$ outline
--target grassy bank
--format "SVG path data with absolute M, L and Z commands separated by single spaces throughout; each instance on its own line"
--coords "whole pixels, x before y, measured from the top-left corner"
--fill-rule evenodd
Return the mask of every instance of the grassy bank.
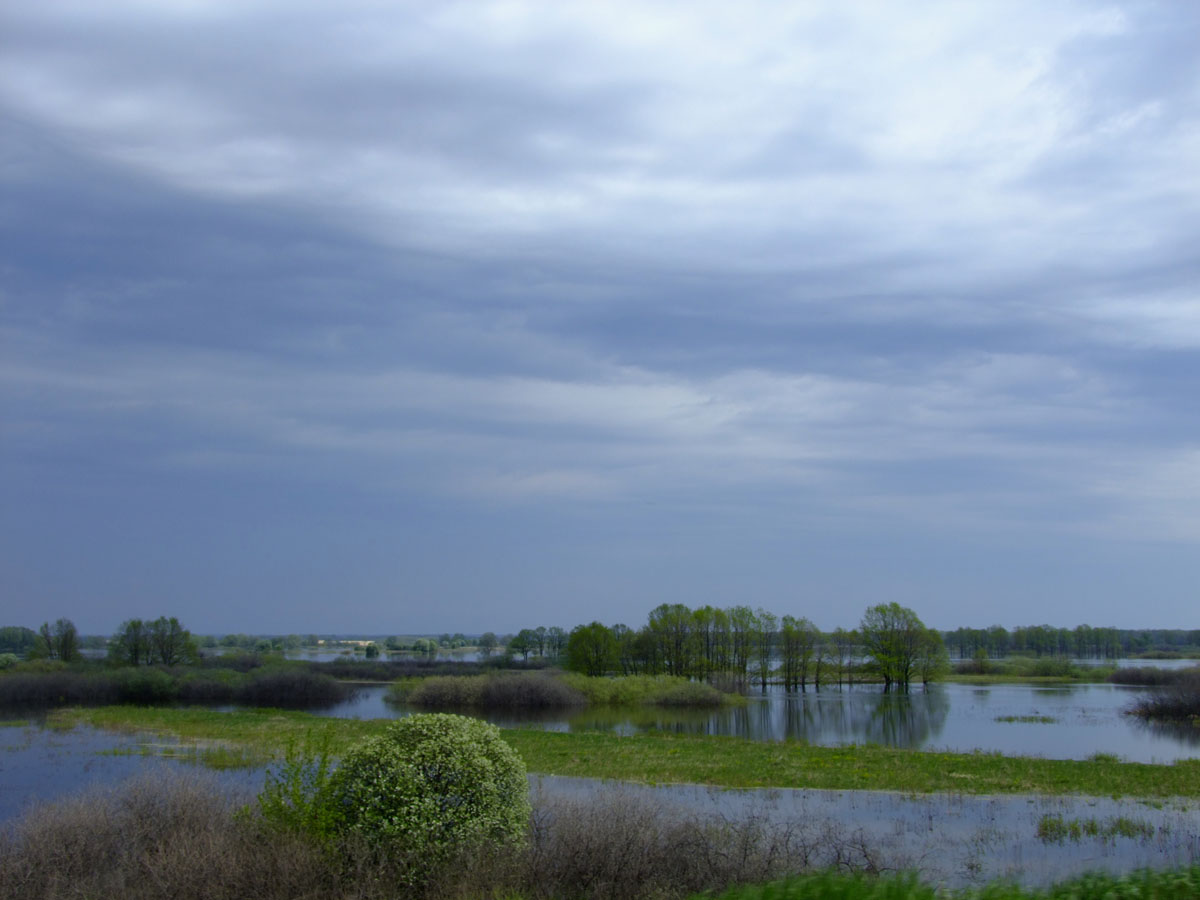
M 1026 889 L 1013 885 L 996 884 L 956 891 L 945 891 L 923 883 L 911 876 L 870 877 L 861 874 L 825 873 L 797 877 L 770 884 L 737 887 L 719 895 L 715 900 L 1149 900 L 1193 900 L 1200 895 L 1200 867 L 1163 871 L 1143 871 L 1121 876 L 1097 873 L 1070 880 L 1044 889 Z
M 1080 761 L 1001 756 L 997 754 L 905 751 L 875 746 L 821 747 L 794 742 L 755 742 L 739 738 L 653 734 L 626 736 L 596 733 L 564 733 L 512 728 L 503 732 L 532 772 L 655 783 L 695 783 L 737 788 L 763 787 L 884 790 L 917 793 L 1071 793 L 1144 797 L 1200 797 L 1200 759 L 1162 765 L 1121 762 L 1109 757 Z M 343 720 L 277 710 L 247 710 L 222 713 L 207 710 L 116 706 L 55 711 L 49 721 L 60 728 L 83 724 L 105 729 L 170 735 L 203 748 L 198 759 L 220 765 L 220 760 L 260 763 L 280 756 L 288 744 L 327 735 L 335 756 L 366 736 L 382 732 L 384 720 Z

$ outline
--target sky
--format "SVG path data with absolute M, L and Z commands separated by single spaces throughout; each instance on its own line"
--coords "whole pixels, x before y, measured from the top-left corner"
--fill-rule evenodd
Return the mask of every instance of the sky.
M 781 3 L 146 0 L 10 0 L 0 6 L 0 625 L 71 618 L 83 633 L 111 633 L 124 618 L 175 615 L 194 632 L 417 634 L 619 622 L 639 627 L 658 603 L 746 605 L 852 628 L 869 605 L 898 600 L 934 627 L 1036 624 L 1200 628 L 1200 3 L 1011 0 Z

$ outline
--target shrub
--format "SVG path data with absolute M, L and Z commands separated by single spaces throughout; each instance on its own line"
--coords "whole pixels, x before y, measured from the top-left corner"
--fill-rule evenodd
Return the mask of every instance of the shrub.
M 347 753 L 330 780 L 329 794 L 339 830 L 358 834 L 377 847 L 409 858 L 411 883 L 421 882 L 440 862 L 468 847 L 490 843 L 517 843 L 525 836 L 530 808 L 524 763 L 502 739 L 498 729 L 480 720 L 448 714 L 422 714 L 391 723 L 384 735 L 368 739 Z
M 233 699 L 237 702 L 250 705 L 289 708 L 308 708 L 332 705 L 344 701 L 351 694 L 351 689 L 329 676 L 300 668 L 289 667 L 270 670 L 257 670 L 243 683 L 235 689 Z
M 1130 711 L 1134 715 L 1145 719 L 1189 720 L 1194 723 L 1200 720 L 1200 675 L 1193 670 L 1173 684 L 1139 700 Z
M 425 679 L 413 687 L 405 687 L 395 691 L 394 696 L 412 705 L 427 709 L 537 710 L 565 709 L 587 705 L 587 698 L 580 692 L 557 678 L 539 673 L 507 673 L 482 676 L 437 676 Z
M 0 670 L 8 669 L 16 665 L 19 660 L 15 654 L 11 653 L 0 653 Z

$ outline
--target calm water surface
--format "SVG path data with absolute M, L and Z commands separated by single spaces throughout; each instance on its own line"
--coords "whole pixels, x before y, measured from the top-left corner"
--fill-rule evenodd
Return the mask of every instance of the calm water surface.
M 1111 753 L 1129 761 L 1164 762 L 1200 756 L 1200 728 L 1151 726 L 1122 713 L 1147 689 L 1101 684 L 1055 686 L 943 684 L 906 694 L 884 694 L 876 687 L 789 693 L 777 688 L 750 693 L 745 707 L 709 711 L 641 710 L 634 711 L 588 710 L 568 715 L 488 715 L 484 718 L 503 727 L 538 727 L 562 731 L 610 731 L 627 734 L 656 730 L 692 734 L 741 736 L 757 740 L 801 739 L 822 746 L 871 743 L 914 749 L 980 750 L 1052 758 L 1084 759 L 1096 753 Z M 354 699 L 321 714 L 357 718 L 393 718 L 411 714 L 411 709 L 387 703 L 385 686 L 367 686 Z M 1023 717 L 1045 717 L 1052 722 L 1004 721 Z

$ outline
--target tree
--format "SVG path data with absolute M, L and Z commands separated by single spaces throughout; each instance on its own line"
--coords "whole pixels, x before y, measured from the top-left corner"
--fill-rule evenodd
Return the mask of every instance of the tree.
M 785 615 L 782 620 L 779 638 L 780 654 L 784 678 L 785 688 L 789 690 L 799 687 L 802 691 L 806 689 L 809 674 L 819 647 L 820 633 L 814 624 L 806 618 L 797 619 L 789 615 Z
M 59 618 L 52 627 L 47 621 L 40 627 L 35 645 L 29 655 L 50 659 L 56 659 L 65 662 L 72 662 L 80 657 L 78 631 L 72 621 L 66 618 Z
M 664 604 L 657 607 L 650 613 L 647 627 L 654 634 L 658 647 L 658 653 L 668 675 L 685 676 L 690 674 L 692 666 L 692 637 L 694 622 L 692 612 L 683 604 Z
M 920 679 L 923 685 L 927 685 L 931 682 L 943 676 L 949 669 L 949 655 L 942 636 L 936 629 L 925 628 L 918 645 L 917 656 L 915 663 L 915 673 Z
M 508 648 L 511 653 L 520 653 L 524 661 L 528 660 L 530 654 L 537 649 L 539 641 L 536 632 L 532 629 L 527 628 L 522 630 L 508 642 Z
M 154 659 L 163 665 L 170 666 L 192 661 L 198 657 L 198 648 L 189 631 L 184 628 L 176 617 L 161 616 L 149 625 L 150 645 Z
M 759 607 L 754 617 L 753 644 L 753 658 L 755 670 L 759 680 L 761 689 L 765 692 L 768 679 L 770 675 L 774 652 L 777 642 L 778 619 L 775 615 Z
M 829 644 L 831 648 L 831 659 L 836 671 L 839 688 L 843 684 L 843 680 L 848 677 L 851 684 L 853 683 L 852 668 L 854 652 L 859 640 L 858 634 L 854 631 L 848 631 L 840 627 L 832 633 Z
M 497 636 L 494 632 L 489 631 L 483 633 L 480 637 L 478 643 L 479 650 L 485 659 L 489 657 L 496 649 L 499 643 Z
M 740 605 L 731 608 L 728 612 L 730 635 L 730 665 L 733 671 L 743 677 L 748 675 L 750 662 L 753 652 L 755 625 L 754 611 L 748 606 Z
M 380 655 L 380 648 L 376 642 L 371 642 L 366 645 L 365 650 L 365 659 L 377 659 Z
M 906 691 L 911 681 L 915 665 L 927 630 L 915 612 L 894 602 L 872 606 L 865 612 L 859 629 L 865 654 L 870 657 L 876 670 L 883 679 L 885 692 L 895 686 Z
M 149 628 L 141 618 L 135 618 L 124 621 L 109 644 L 108 653 L 110 661 L 123 665 L 135 666 L 152 662 L 152 651 Z
M 568 634 L 564 629 L 558 626 L 551 626 L 547 631 L 547 642 L 549 654 L 555 657 L 561 656 L 565 652 Z
M 591 624 L 577 626 L 568 635 L 566 651 L 567 659 L 567 668 L 591 676 L 598 676 L 606 674 L 618 665 L 618 642 L 613 630 L 594 620 Z
M 29 628 L 20 626 L 6 626 L 0 628 L 0 651 L 16 654 L 22 654 L 27 653 L 36 646 L 38 639 L 37 632 Z

